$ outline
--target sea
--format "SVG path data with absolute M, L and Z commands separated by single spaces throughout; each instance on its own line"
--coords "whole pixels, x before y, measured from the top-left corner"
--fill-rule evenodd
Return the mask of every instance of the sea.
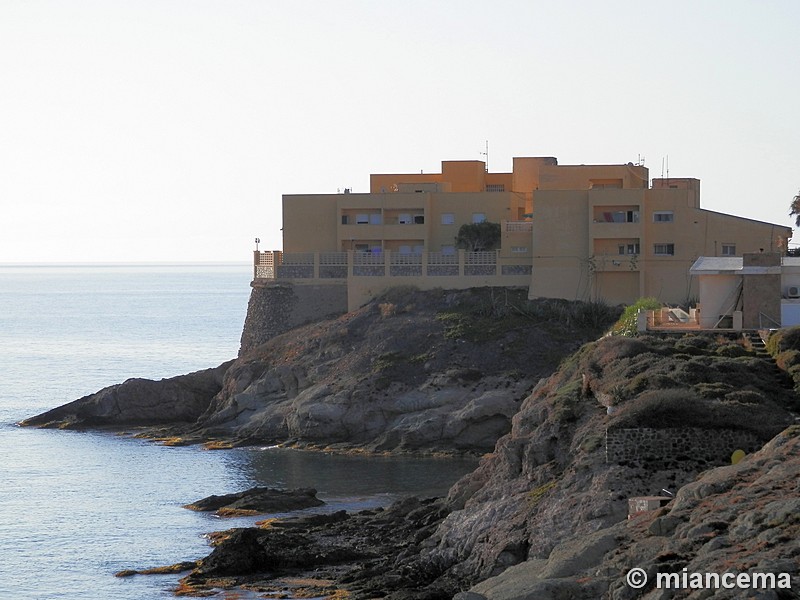
M 209 532 L 252 524 L 256 518 L 223 519 L 185 509 L 181 506 L 210 495 L 239 491 L 258 485 L 284 488 L 313 487 L 327 504 L 316 511 L 357 510 L 386 505 L 407 495 L 438 496 L 476 464 L 470 459 L 349 456 L 269 447 L 205 450 L 199 446 L 169 447 L 117 433 L 19 428 L 18 421 L 133 377 L 160 379 L 215 366 L 237 355 L 249 297 L 252 266 L 245 264 L 103 265 L 0 265 L 0 599 L 140 600 L 172 598 L 180 575 L 140 575 L 124 578 L 114 577 L 120 570 L 156 567 L 201 558 L 211 551 L 207 538 Z M 241 593 L 219 591 L 218 598 L 246 598 Z

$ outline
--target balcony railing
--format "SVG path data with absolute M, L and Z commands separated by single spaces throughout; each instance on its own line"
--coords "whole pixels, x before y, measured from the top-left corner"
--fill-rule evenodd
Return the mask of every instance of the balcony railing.
M 417 276 L 425 277 L 491 276 L 500 275 L 530 276 L 532 259 L 518 256 L 501 257 L 499 251 L 481 252 L 468 252 L 461 250 L 454 253 L 431 252 L 413 253 L 387 252 L 360 252 L 354 251 L 314 253 L 283 253 L 279 251 L 254 252 L 254 279 L 290 280 L 297 279 L 345 279 L 351 277 Z
M 504 221 L 505 231 L 509 233 L 529 233 L 533 231 L 533 221 Z

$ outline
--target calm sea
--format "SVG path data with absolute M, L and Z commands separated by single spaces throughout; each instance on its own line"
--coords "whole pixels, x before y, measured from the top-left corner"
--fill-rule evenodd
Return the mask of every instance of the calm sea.
M 250 524 L 248 519 L 224 520 L 182 509 L 182 505 L 206 496 L 242 490 L 255 485 L 317 488 L 327 510 L 362 508 L 386 504 L 406 494 L 437 495 L 474 466 L 474 461 L 350 457 L 265 448 L 207 451 L 194 447 L 167 447 L 111 434 L 17 428 L 15 422 L 132 377 L 163 378 L 213 366 L 236 356 L 246 311 L 251 273 L 250 265 L 150 265 L 140 266 L 0 266 L 0 597 L 19 599 L 62 599 L 133 600 L 169 598 L 179 576 L 139 576 L 122 579 L 112 576 L 119 570 L 164 565 L 204 556 L 210 551 L 203 534 L 219 529 Z

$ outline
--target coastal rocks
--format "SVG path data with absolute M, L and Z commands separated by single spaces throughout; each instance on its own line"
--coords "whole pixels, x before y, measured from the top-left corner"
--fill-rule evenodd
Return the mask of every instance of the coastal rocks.
M 712 469 L 679 490 L 674 501 L 664 508 L 623 521 L 580 540 L 573 538 L 556 547 L 546 560 L 529 560 L 475 586 L 468 592 L 457 596 L 457 600 L 526 600 L 556 598 L 594 599 L 600 597 L 618 600 L 668 597 L 656 588 L 658 573 L 671 574 L 678 583 L 684 572 L 689 583 L 682 598 L 705 598 L 714 593 L 713 576 L 764 574 L 772 589 L 752 589 L 752 598 L 794 598 L 800 585 L 800 478 L 800 427 L 794 426 L 779 434 L 759 451 L 734 465 Z M 631 588 L 624 575 L 634 568 L 642 569 L 649 581 L 640 589 Z M 671 524 L 666 535 L 658 523 L 666 520 Z M 711 586 L 706 586 L 706 573 L 711 574 Z M 727 597 L 737 597 L 734 588 Z M 575 547 L 583 549 L 575 555 Z
M 288 331 L 259 345 L 253 337 L 236 360 L 213 370 L 215 384 L 189 396 L 181 379 L 152 382 L 134 379 L 23 422 L 27 425 L 77 427 L 151 425 L 150 437 L 168 439 L 170 444 L 209 443 L 217 447 L 260 444 L 281 444 L 303 447 L 406 453 L 484 453 L 492 450 L 497 439 L 510 430 L 512 417 L 537 381 L 551 374 L 560 361 L 614 320 L 617 310 L 591 311 L 585 304 L 551 300 L 528 301 L 526 289 L 479 289 L 456 291 L 402 289 L 396 289 L 355 311 Z
M 301 447 L 359 448 L 377 452 L 484 453 L 492 449 L 497 439 L 508 431 L 521 402 L 540 378 L 550 374 L 559 360 L 598 332 L 603 318 L 591 325 L 551 328 L 550 316 L 563 313 L 568 304 L 573 311 L 581 303 L 535 303 L 537 319 L 515 309 L 515 303 L 527 302 L 522 291 L 504 290 L 503 302 L 489 289 L 454 292 L 399 290 L 343 317 L 292 330 L 242 354 L 226 373 L 222 390 L 194 426 L 178 433 L 190 439 L 228 439 L 240 444 L 289 442 Z
M 52 428 L 66 428 L 75 429 L 86 428 L 143 426 L 157 424 L 191 423 L 197 420 L 207 409 L 213 398 L 222 388 L 222 378 L 231 361 L 217 367 L 158 381 L 136 378 L 103 389 L 95 393 L 23 421 L 19 425 Z
M 276 489 L 265 487 L 255 487 L 244 491 L 222 495 L 212 495 L 184 506 L 184 508 L 196 511 L 207 512 L 215 511 L 218 516 L 231 516 L 266 513 L 280 513 L 320 506 L 325 503 L 316 497 L 316 489 L 302 488 L 290 490 Z
M 313 515 L 273 522 L 266 528 L 235 529 L 228 532 L 208 557 L 199 561 L 194 570 L 180 582 L 182 589 L 197 592 L 222 584 L 228 586 L 245 583 L 250 590 L 275 592 L 287 577 L 334 581 L 338 589 L 347 589 L 350 598 L 382 597 L 397 598 L 445 598 L 441 591 L 428 586 L 436 574 L 435 566 L 418 564 L 417 559 L 423 542 L 441 521 L 447 511 L 441 500 L 409 498 L 397 502 L 385 509 L 370 510 L 350 515 L 341 512 L 330 515 Z

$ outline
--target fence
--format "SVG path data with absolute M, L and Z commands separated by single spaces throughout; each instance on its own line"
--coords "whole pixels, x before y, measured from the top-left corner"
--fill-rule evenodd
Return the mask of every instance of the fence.
M 460 250 L 455 253 L 427 252 L 418 253 L 380 252 L 360 252 L 284 253 L 280 251 L 254 252 L 254 279 L 342 279 L 350 277 L 418 277 L 433 276 L 455 277 L 464 276 L 531 275 L 531 259 L 515 257 L 502 257 L 498 251 L 484 252 L 468 252 Z

